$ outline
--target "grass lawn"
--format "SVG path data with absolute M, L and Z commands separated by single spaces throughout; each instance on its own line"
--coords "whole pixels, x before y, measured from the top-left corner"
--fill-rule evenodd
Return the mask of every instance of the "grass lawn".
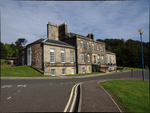
M 117 68 L 124 68 L 124 70 L 132 70 L 130 69 L 137 70 L 142 70 L 142 68 L 140 68 L 128 67 L 117 66 Z M 145 68 L 144 70 L 146 70 Z
M 5 59 L 1 59 L 0 62 L 3 63 L 5 62 L 3 61 L 7 61 Z
M 127 112 L 146 112 L 144 113 L 150 112 L 149 105 L 150 105 L 149 94 L 149 81 L 136 81 L 120 80 L 114 80 L 110 81 L 102 82 L 101 84 L 105 89 L 109 91 L 116 97 L 118 101 L 116 102 L 119 104 L 124 108 L 125 108 Z
M 102 72 L 93 72 L 91 73 L 86 73 L 82 74 L 84 73 L 79 74 L 75 74 L 63 75 L 61 76 L 75 76 L 88 75 L 93 74 L 104 73 Z
M 5 66 L 1 65 L 1 76 L 10 77 L 39 77 L 46 76 L 42 74 L 28 66 L 14 66 L 14 67 L 10 65 L 3 65 Z

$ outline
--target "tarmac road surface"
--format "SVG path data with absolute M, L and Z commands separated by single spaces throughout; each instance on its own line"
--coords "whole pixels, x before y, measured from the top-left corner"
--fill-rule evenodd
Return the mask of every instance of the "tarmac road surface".
M 1 95 L 0 108 L 0 112 L 62 112 L 64 109 L 68 101 L 72 87 L 77 83 L 81 82 L 85 82 L 93 80 L 101 80 L 114 79 L 118 79 L 127 77 L 131 77 L 131 73 L 129 70 L 128 72 L 124 72 L 114 73 L 106 75 L 95 76 L 82 78 L 70 78 L 64 79 L 66 78 L 60 79 L 56 78 L 58 79 L 53 78 L 49 79 L 1 79 Z M 142 71 L 134 71 L 133 73 L 133 77 L 142 79 Z M 145 71 L 145 78 L 149 80 L 149 71 Z

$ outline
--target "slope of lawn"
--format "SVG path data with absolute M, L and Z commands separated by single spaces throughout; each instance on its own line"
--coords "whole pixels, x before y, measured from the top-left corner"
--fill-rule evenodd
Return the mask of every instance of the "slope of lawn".
M 15 66 L 5 65 L 3 66 L 2 64 L 1 69 L 1 76 L 10 77 L 37 77 L 44 76 L 44 75 L 35 70 L 28 66 Z
M 121 80 L 114 80 L 110 81 L 102 82 L 101 84 L 105 89 L 109 91 L 116 97 L 118 101 L 116 102 L 119 104 L 124 108 L 125 108 L 127 112 L 146 112 L 144 113 L 150 112 L 149 105 L 150 105 L 149 94 L 149 81 L 137 81 Z

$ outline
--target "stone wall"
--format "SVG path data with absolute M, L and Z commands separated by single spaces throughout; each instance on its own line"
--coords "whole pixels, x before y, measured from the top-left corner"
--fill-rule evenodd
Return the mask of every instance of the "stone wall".
M 58 40 L 59 38 L 59 26 L 56 24 L 48 22 L 47 27 L 47 38 L 52 39 Z
M 56 71 L 56 75 L 61 75 L 62 69 L 65 68 L 66 68 L 67 74 L 71 74 L 71 69 L 69 72 L 69 69 L 74 68 L 76 70 L 76 66 L 75 53 L 75 49 L 73 48 L 69 48 L 56 46 L 48 45 L 43 45 L 44 53 L 44 74 L 47 75 L 51 74 L 51 69 L 55 69 Z M 54 49 L 55 51 L 55 62 L 53 63 L 50 62 L 50 49 Z M 61 50 L 64 50 L 65 52 L 65 63 L 61 63 Z M 74 53 L 74 61 L 72 64 L 70 61 L 70 51 L 73 51 Z M 76 71 L 74 72 L 76 73 Z
M 59 76 L 62 75 L 62 69 L 65 69 L 66 70 L 66 74 L 64 75 L 72 74 L 71 69 L 73 68 L 74 70 L 74 74 L 76 74 L 76 67 L 73 66 L 73 67 L 45 67 L 45 70 L 44 75 L 51 75 L 51 69 L 55 69 L 55 76 Z
M 43 69 L 42 66 L 42 45 L 40 42 L 39 44 L 35 44 L 31 46 L 31 65 L 36 67 L 37 68 L 42 70 Z
M 78 73 L 82 73 L 82 69 L 80 68 L 85 67 L 87 70 L 89 66 L 90 66 L 92 71 L 93 71 L 92 66 L 92 64 L 97 64 L 102 63 L 100 64 L 105 64 L 105 54 L 106 56 L 105 51 L 105 44 L 101 44 L 97 42 L 81 38 L 77 38 L 77 54 L 78 58 L 77 56 L 78 60 L 77 58 L 78 62 Z M 81 54 L 84 54 L 84 62 L 82 62 L 82 59 Z M 87 55 L 89 54 L 90 56 L 90 62 L 88 62 L 88 60 Z M 99 55 L 100 57 L 100 62 L 98 62 L 97 56 Z M 81 41 L 83 41 L 83 48 L 81 48 Z M 87 49 L 87 41 L 89 44 L 89 49 Z M 94 44 L 94 51 L 92 48 L 92 44 Z M 104 62 L 102 62 L 102 61 L 102 56 L 103 54 Z M 101 46 L 103 46 L 103 51 L 101 51 Z M 97 45 L 99 46 L 99 50 L 97 50 Z M 85 71 L 87 72 L 89 71 Z
M 106 63 L 109 68 L 108 68 L 108 70 L 116 70 L 117 64 L 116 64 L 116 55 L 115 54 L 106 54 L 107 55 L 107 63 Z M 114 57 L 114 63 L 113 63 L 113 57 Z M 111 59 L 111 62 L 110 62 L 110 59 Z M 110 58 L 111 57 L 111 58 Z
M 66 23 L 62 23 L 64 24 L 59 25 L 59 40 L 63 40 L 64 39 L 68 37 L 66 37 L 67 31 L 67 27 Z

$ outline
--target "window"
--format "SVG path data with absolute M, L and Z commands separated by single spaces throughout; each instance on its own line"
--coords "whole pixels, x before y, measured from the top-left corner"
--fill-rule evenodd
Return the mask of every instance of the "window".
M 89 67 L 89 74 L 91 71 L 91 67 Z
M 113 57 L 113 65 L 114 63 L 114 55 Z
M 99 46 L 97 44 L 97 50 L 99 50 Z
M 65 75 L 66 73 L 66 69 L 62 69 L 62 75 Z
M 82 62 L 84 62 L 84 54 L 82 54 Z
M 94 51 L 94 44 L 92 44 L 92 48 Z
M 101 46 L 101 51 L 103 51 L 103 46 Z
M 94 63 L 96 63 L 96 56 L 94 54 Z
M 55 76 L 55 69 L 51 69 L 51 75 L 54 76 Z
M 88 53 L 87 57 L 89 63 L 90 61 L 90 55 Z
M 74 68 L 71 69 L 71 74 L 74 74 Z
M 107 54 L 106 56 L 106 63 L 108 63 Z
M 102 54 L 102 62 L 104 62 L 104 56 Z
M 100 56 L 98 54 L 98 62 L 100 62 Z
M 89 43 L 87 41 L 87 49 L 89 49 Z
M 55 50 L 54 49 L 50 49 L 50 61 L 51 63 L 55 63 Z
M 65 63 L 65 51 L 63 50 L 61 50 L 61 63 Z
M 83 48 L 83 41 L 81 41 L 81 48 Z
M 111 62 L 111 55 L 110 57 L 110 64 Z
M 70 51 L 70 62 L 73 63 L 74 61 L 74 51 Z
M 82 72 L 85 73 L 85 67 L 82 67 Z

